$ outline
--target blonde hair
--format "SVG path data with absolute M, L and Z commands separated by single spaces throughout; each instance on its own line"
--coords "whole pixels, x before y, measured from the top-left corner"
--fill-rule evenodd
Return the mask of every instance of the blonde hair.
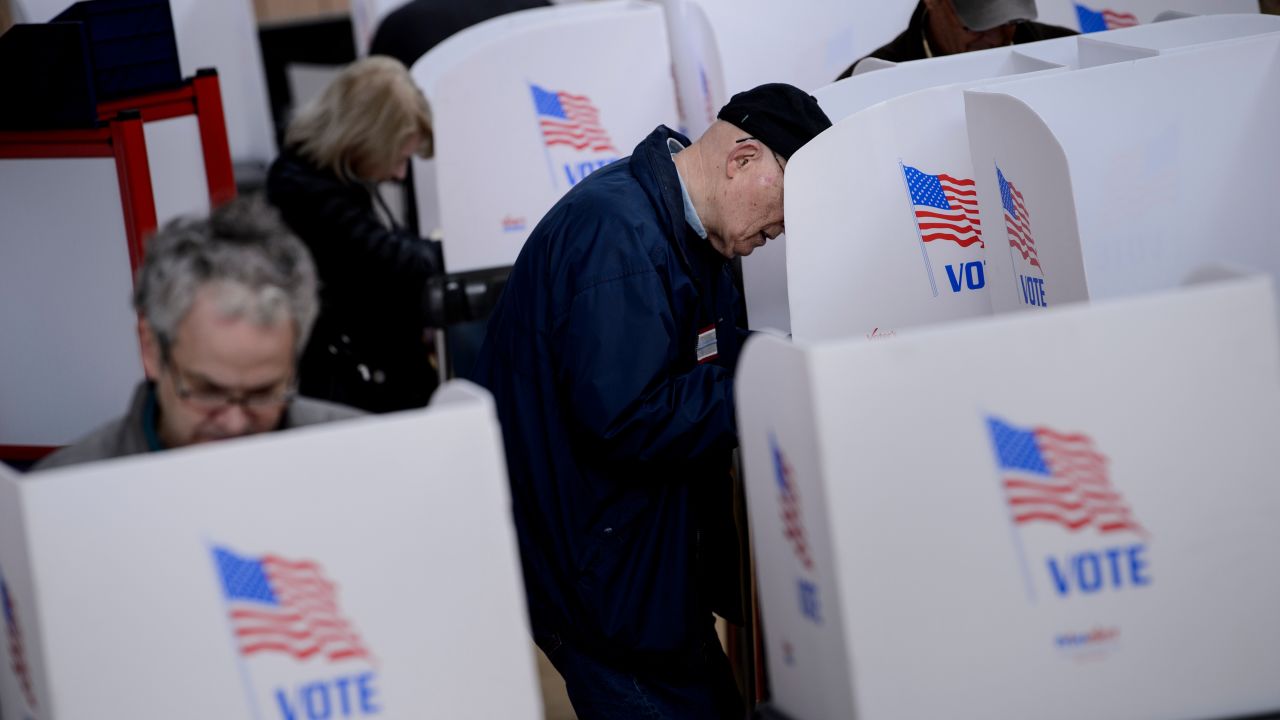
M 430 109 L 425 97 L 413 82 L 405 66 L 396 59 L 384 56 L 372 56 L 353 63 L 343 70 L 317 98 L 304 107 L 290 124 L 285 137 L 286 145 L 295 147 L 306 158 L 323 168 L 329 169 L 348 182 L 359 179 L 356 169 L 393 167 L 404 144 L 416 133 L 422 141 L 416 153 L 424 158 L 432 156 L 433 146 Z

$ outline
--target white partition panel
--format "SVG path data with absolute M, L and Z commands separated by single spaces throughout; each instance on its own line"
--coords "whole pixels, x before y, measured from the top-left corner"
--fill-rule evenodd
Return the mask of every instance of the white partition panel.
M 512 265 L 527 235 L 555 201 L 590 172 L 630 154 L 634 146 L 660 124 L 678 125 L 675 94 L 662 9 L 650 2 L 614 1 L 533 9 L 502 16 L 464 30 L 432 49 L 415 64 L 411 72 L 433 106 L 436 153 L 433 163 L 414 162 L 415 179 L 434 171 L 447 268 L 454 272 Z M 418 197 L 424 229 L 434 227 L 430 205 Z
M 1267 278 L 1251 278 L 1148 297 L 966 323 L 878 343 L 849 341 L 794 345 L 763 335 L 748 341 L 737 377 L 738 417 L 771 689 L 778 707 L 795 720 L 915 718 L 1027 718 L 1242 717 L 1280 709 L 1280 566 L 1273 557 L 1280 544 L 1280 489 L 1274 481 L 1272 444 L 1280 419 L 1280 365 L 1274 295 Z
M 1210 15 L 1110 31 L 1082 37 L 1065 37 L 1007 47 L 893 64 L 893 73 L 875 73 L 867 77 L 849 78 L 819 88 L 813 92 L 823 108 L 834 120 L 898 95 L 924 88 L 985 78 L 994 78 L 1032 72 L 1050 66 L 1062 66 L 1074 69 L 1137 59 L 1167 51 L 1191 48 L 1206 44 L 1280 31 L 1280 17 L 1255 14 Z
M 162 226 L 171 219 L 185 215 L 204 216 L 210 212 L 210 197 L 197 116 L 188 115 L 169 119 L 144 123 L 144 133 L 158 225 Z
M 786 82 L 809 91 L 830 83 L 851 64 L 891 40 L 905 29 L 916 4 L 915 0 L 878 0 L 874 2 L 851 2 L 847 0 L 807 0 L 800 6 L 778 0 L 693 0 L 705 8 L 720 50 L 728 95 L 769 82 Z
M 1105 41 L 1130 47 L 1162 51 L 1190 48 L 1205 44 L 1231 40 L 1267 33 L 1280 31 L 1280 16 L 1249 13 L 1202 15 L 1108 31 L 1104 34 L 1092 33 L 1080 39 L 1088 41 Z
M 0 549 L 5 583 L 15 589 L 29 634 L 39 717 L 281 718 L 541 718 L 500 434 L 492 403 L 480 389 L 454 390 L 440 390 L 449 401 L 431 408 L 62 469 L 20 480 L 0 468 L 0 519 L 20 513 L 25 523 L 19 542 Z M 8 662 L 1 669 L 5 717 L 24 718 Z
M 351 0 L 350 5 L 356 52 L 358 57 L 363 57 L 367 55 L 374 34 L 379 24 L 384 17 L 401 6 L 406 4 L 407 0 Z
M 1258 0 L 1037 0 L 1038 21 L 1069 28 L 1086 33 L 1091 33 L 1151 23 L 1163 12 L 1172 11 L 1198 15 L 1220 13 L 1258 13 L 1259 7 Z
M 680 114 L 680 132 L 696 140 L 715 120 L 718 112 L 728 99 L 720 53 L 714 30 L 702 6 L 694 0 L 659 0 L 665 14 L 667 31 L 671 46 L 672 68 L 676 84 L 678 109 Z
M 789 329 L 797 339 L 811 340 L 854 335 L 874 337 L 925 324 L 989 314 L 984 257 L 984 238 L 968 150 L 963 91 L 970 83 L 931 88 L 899 96 L 845 118 L 800 151 L 788 166 L 786 196 L 788 239 L 785 248 L 785 293 L 772 292 L 769 297 L 785 296 L 789 309 Z M 755 323 L 753 304 L 760 306 L 759 288 L 773 286 L 748 274 L 743 261 L 749 313 Z M 896 68 L 872 74 L 898 73 Z
M 1223 262 L 1258 268 L 1280 277 L 1280 247 L 1275 242 L 1272 214 L 1256 193 L 1280 186 L 1280 135 L 1280 36 L 1272 34 L 1200 47 L 1137 61 L 970 90 L 966 97 L 972 156 L 977 173 L 982 222 L 989 234 L 988 277 L 995 311 L 1132 294 L 1175 286 L 1203 262 Z
M 218 69 L 228 140 L 233 162 L 270 162 L 276 155 L 275 137 L 266 87 L 264 68 L 252 4 L 249 0 L 170 0 L 183 77 L 193 76 L 200 68 L 211 67 Z
M 1031 57 L 1024 51 L 1029 48 L 1069 48 L 1073 55 L 1078 41 L 1074 38 L 1059 38 L 1016 47 L 1007 47 L 901 63 L 877 72 L 862 74 L 826 85 L 813 92 L 823 109 L 834 122 L 880 102 L 914 91 L 932 87 L 1014 75 L 1058 67 L 1060 64 Z
M 0 445 L 61 446 L 126 410 L 133 387 L 142 377 L 134 314 L 131 308 L 132 278 L 116 164 L 112 158 L 0 159 L 0 355 Z

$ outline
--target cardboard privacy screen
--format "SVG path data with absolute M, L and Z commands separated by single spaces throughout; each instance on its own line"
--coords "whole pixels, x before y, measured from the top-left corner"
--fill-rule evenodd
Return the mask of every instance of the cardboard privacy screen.
M 1280 420 L 1280 373 L 1274 296 L 1268 279 L 1256 277 L 1155 296 L 968 322 L 879 343 L 848 341 L 797 346 L 763 335 L 748 342 L 737 379 L 738 413 L 771 689 L 779 709 L 798 720 L 858 717 L 1038 718 L 1237 717 L 1280 709 L 1280 566 L 1275 561 L 1280 503 L 1271 450 Z
M 1163 13 L 1198 15 L 1214 13 L 1256 13 L 1260 10 L 1257 0 L 1037 0 L 1038 22 L 1066 27 L 1084 33 L 1093 33 L 1130 27 L 1153 22 Z
M 1274 63 L 1266 48 L 1280 29 L 1280 19 L 1256 14 L 1197 17 L 1100 34 L 907 63 L 842 81 L 816 92 L 836 125 L 799 152 L 787 168 L 787 235 L 742 261 L 751 326 L 787 329 L 799 340 L 893 334 L 907 328 L 1010 309 L 1015 299 L 1025 307 L 1085 298 L 1079 249 L 1061 246 L 1057 234 L 1075 238 L 1073 222 L 1089 223 L 1091 235 L 1067 243 L 1090 242 L 1088 276 L 1096 298 L 1121 274 L 1132 291 L 1176 286 L 1197 263 L 1230 260 L 1262 268 L 1274 267 L 1264 247 L 1266 215 L 1244 193 L 1201 192 L 1230 178 L 1253 178 L 1242 187 L 1276 187 L 1273 164 L 1253 160 L 1275 154 Z M 1166 260 L 1135 268 L 1143 259 L 1116 257 L 1118 249 L 1158 232 L 1172 236 L 1152 243 Z M 1213 103 L 1185 103 L 1186 92 L 1200 82 Z M 974 98 L 1003 105 L 973 121 Z M 1169 174 L 1181 174 L 1179 201 L 1169 202 Z M 1049 56 L 1071 65 L 1056 69 Z M 1148 188 L 1147 177 L 1166 177 Z M 1006 102 L 987 96 L 1007 92 Z
M 464 30 L 427 52 L 411 70 L 432 105 L 436 150 L 434 161 L 415 160 L 415 179 L 427 176 L 417 187 L 420 224 L 424 230 L 435 227 L 432 218 L 438 216 L 448 270 L 458 272 L 511 265 L 531 230 L 555 201 L 590 172 L 630 154 L 634 146 L 660 124 L 678 126 L 674 85 L 662 9 L 649 3 L 616 1 L 528 10 L 496 18 Z
M 489 397 L 473 387 L 444 386 L 433 408 L 69 468 L 19 478 L 0 468 L 0 554 L 9 647 L 0 675 L 5 718 L 306 718 L 536 718 L 541 717 L 499 433 Z
M 1273 131 L 1280 123 L 1280 33 L 1270 33 L 1057 76 L 1014 81 L 966 91 L 966 109 L 982 224 L 989 234 L 987 276 L 993 310 L 1000 311 L 1135 294 L 1176 286 L 1203 263 L 1230 263 L 1280 275 L 1280 260 L 1270 208 L 1257 202 L 1257 189 L 1280 187 L 1280 168 L 1267 158 L 1280 157 L 1280 137 Z

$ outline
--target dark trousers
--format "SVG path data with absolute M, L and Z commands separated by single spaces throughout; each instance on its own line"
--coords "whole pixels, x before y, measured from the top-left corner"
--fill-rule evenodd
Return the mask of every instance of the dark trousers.
M 684 666 L 677 671 L 653 667 L 624 667 L 597 657 L 554 636 L 539 642 L 549 659 L 565 680 L 568 695 L 579 720 L 743 720 L 745 709 L 726 656 L 713 632 L 700 655 L 672 665 Z

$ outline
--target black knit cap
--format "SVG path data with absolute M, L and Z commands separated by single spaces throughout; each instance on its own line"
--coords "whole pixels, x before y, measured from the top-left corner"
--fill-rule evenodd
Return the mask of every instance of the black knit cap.
M 797 150 L 832 124 L 814 97 L 789 84 L 771 83 L 735 94 L 719 112 L 717 117 L 736 126 L 762 142 L 770 149 L 788 160 Z

